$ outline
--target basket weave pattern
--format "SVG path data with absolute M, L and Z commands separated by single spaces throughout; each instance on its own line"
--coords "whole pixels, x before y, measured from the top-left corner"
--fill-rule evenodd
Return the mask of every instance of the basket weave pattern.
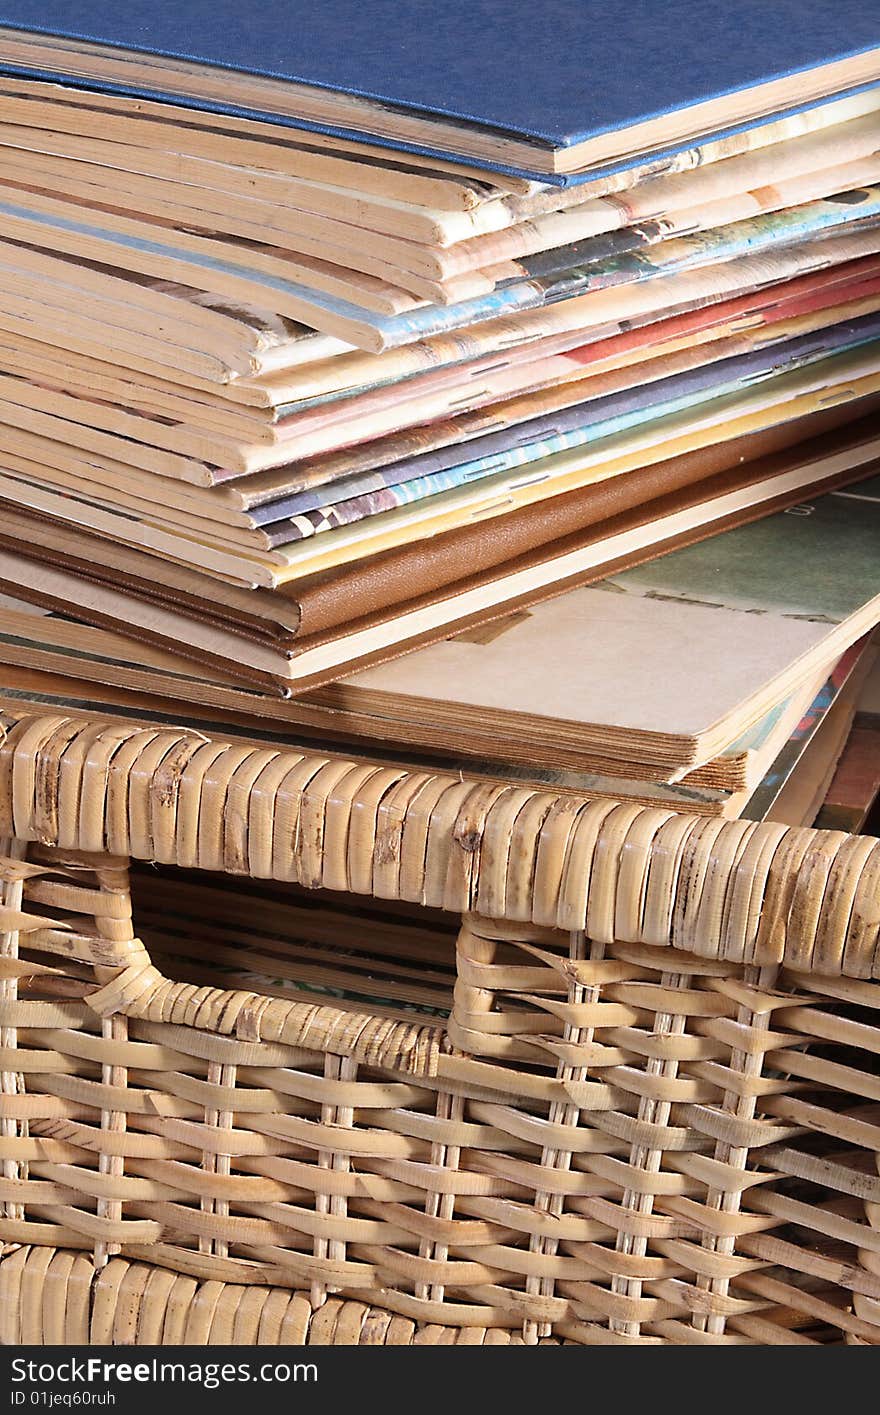
M 3 1312 L 31 1311 L 3 1319 L 3 1339 L 69 1340 L 263 1341 L 568 1340 L 578 1342 L 874 1342 L 880 1331 L 880 1026 L 880 842 L 833 833 L 705 819 L 333 759 L 57 716 L 11 722 L 0 750 L 0 1178 Z M 205 923 L 185 945 L 151 942 L 149 874 L 137 874 L 133 917 L 128 860 L 359 895 L 446 912 L 446 920 L 417 926 L 415 910 L 358 928 L 355 912 L 325 930 L 337 969 L 385 981 L 327 988 L 324 969 L 287 944 L 321 912 L 285 894 L 269 918 L 291 920 L 270 959 L 215 943 L 231 898 L 209 875 L 156 876 L 155 891 L 193 900 Z M 269 930 L 245 896 L 239 918 Z

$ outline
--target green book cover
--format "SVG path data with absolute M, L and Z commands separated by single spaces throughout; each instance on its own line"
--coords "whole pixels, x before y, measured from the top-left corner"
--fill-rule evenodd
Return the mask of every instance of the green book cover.
M 765 613 L 834 624 L 840 623 L 880 592 L 880 475 L 843 490 L 834 492 L 656 559 L 607 579 L 605 585 L 632 593 L 758 614 Z

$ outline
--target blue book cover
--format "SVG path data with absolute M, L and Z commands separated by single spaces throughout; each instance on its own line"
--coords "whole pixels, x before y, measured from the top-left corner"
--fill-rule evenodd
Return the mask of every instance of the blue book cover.
M 834 63 L 864 56 L 880 48 L 880 8 L 868 0 L 662 0 L 633 0 L 625 6 L 593 0 L 435 0 L 335 0 L 329 5 L 287 0 L 267 8 L 223 0 L 0 0 L 0 26 L 32 35 L 45 35 L 292 83 L 368 99 L 391 110 L 455 122 L 467 130 L 518 138 L 551 153 Z M 152 84 L 118 81 L 120 89 L 163 98 L 161 64 L 152 63 Z M 233 82 L 222 99 L 199 99 L 201 106 L 238 112 Z M 785 111 L 806 106 L 798 95 Z

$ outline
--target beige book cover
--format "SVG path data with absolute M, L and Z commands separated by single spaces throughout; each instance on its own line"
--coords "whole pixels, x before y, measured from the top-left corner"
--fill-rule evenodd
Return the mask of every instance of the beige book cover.
M 817 660 L 844 648 L 880 620 L 880 481 L 877 477 L 665 556 L 523 612 L 489 642 L 459 636 L 359 674 L 321 691 L 320 702 L 387 717 L 429 720 L 453 739 L 475 721 L 502 734 L 541 742 L 548 753 L 556 742 L 687 769 L 715 756 L 719 738 L 758 719 L 772 695 L 809 674 Z

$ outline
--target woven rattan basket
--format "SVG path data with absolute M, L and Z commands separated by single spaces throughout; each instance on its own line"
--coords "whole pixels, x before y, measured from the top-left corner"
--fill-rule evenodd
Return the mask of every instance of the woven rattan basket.
M 13 1342 L 243 1343 L 362 1342 L 792 1343 L 873 1342 L 880 1333 L 880 983 L 880 842 L 836 833 L 716 820 L 220 741 L 185 732 L 55 715 L 8 720 L 0 752 L 0 1046 L 2 1050 L 0 1338 Z

